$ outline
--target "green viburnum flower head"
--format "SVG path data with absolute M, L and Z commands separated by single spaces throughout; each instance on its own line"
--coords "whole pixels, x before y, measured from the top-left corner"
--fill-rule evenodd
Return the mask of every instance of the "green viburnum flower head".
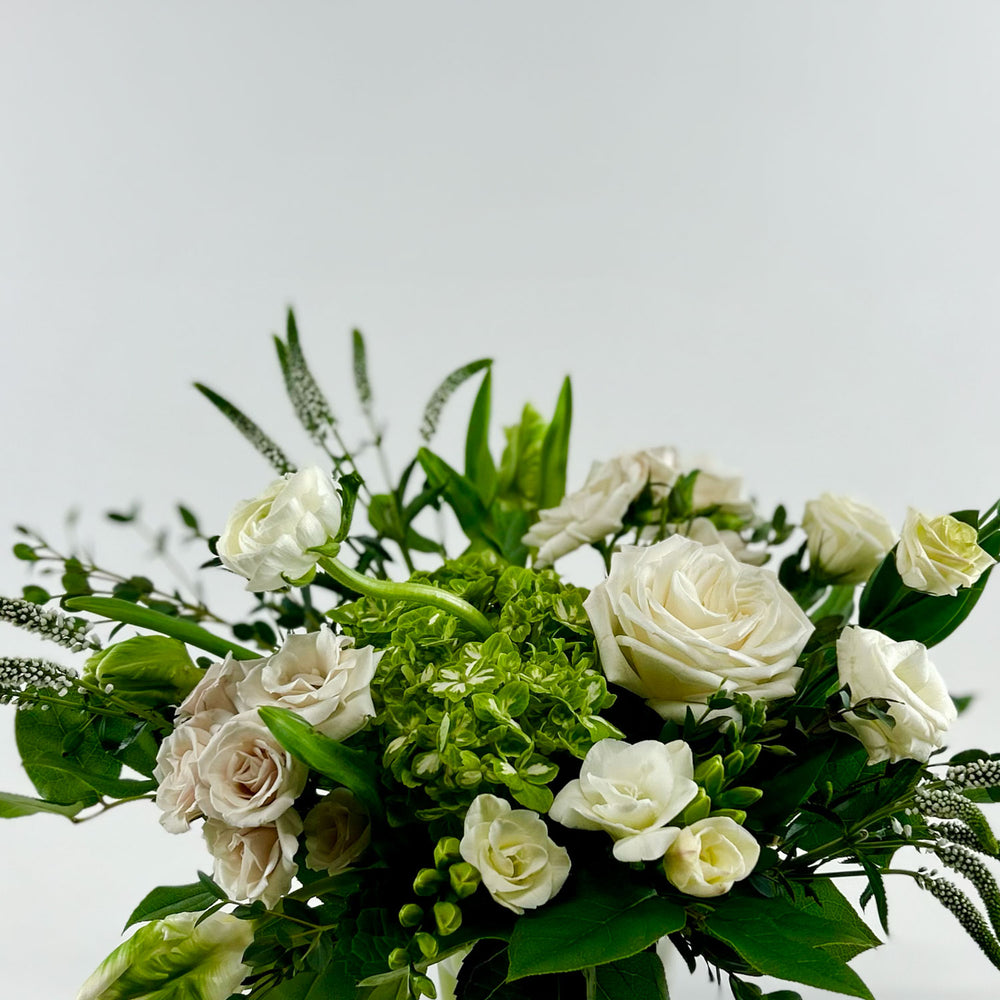
M 253 924 L 218 911 L 195 926 L 199 913 L 178 914 L 146 924 L 108 956 L 83 985 L 75 1000 L 227 1000 L 239 987 L 250 969 L 242 963 L 242 954 L 253 939 Z
M 84 680 L 91 680 L 103 689 L 110 685 L 116 694 L 128 701 L 151 707 L 179 704 L 204 676 L 204 672 L 193 663 L 184 644 L 176 639 L 158 635 L 135 637 L 113 645 L 90 657 L 84 666 L 82 674 Z

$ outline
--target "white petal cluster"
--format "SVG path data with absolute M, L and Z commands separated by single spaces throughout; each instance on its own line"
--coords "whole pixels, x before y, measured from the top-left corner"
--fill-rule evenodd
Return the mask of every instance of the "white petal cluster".
M 282 590 L 292 581 L 308 577 L 314 569 L 319 556 L 307 550 L 322 545 L 336 534 L 341 524 L 342 506 L 337 488 L 331 477 L 317 466 L 287 474 L 271 483 L 259 497 L 241 502 L 233 511 L 217 544 L 217 554 L 226 567 L 247 579 L 247 590 L 254 592 Z
M 896 552 L 896 567 L 904 584 L 912 589 L 935 596 L 957 595 L 959 589 L 972 586 L 996 560 L 979 546 L 977 529 L 947 514 L 931 517 L 913 508 L 909 508 Z
M 688 707 L 699 708 L 717 691 L 741 692 L 763 700 L 791 695 L 802 670 L 795 663 L 813 628 L 807 616 L 769 570 L 740 563 L 723 544 L 705 545 L 677 535 L 649 547 L 625 547 L 612 557 L 610 576 L 592 591 L 585 604 L 597 641 L 602 667 L 609 680 L 641 696 L 664 718 L 682 721 Z
M 824 493 L 817 499 L 806 503 L 801 527 L 806 531 L 810 565 L 825 577 L 839 584 L 857 584 L 866 581 L 895 543 L 895 535 L 887 520 L 875 509 L 851 498 Z
M 894 721 L 892 727 L 877 719 L 866 719 L 849 712 L 845 717 L 855 734 L 868 750 L 870 763 L 908 759 L 927 761 L 931 753 L 943 745 L 948 730 L 958 715 L 944 683 L 922 644 L 912 640 L 897 642 L 875 630 L 853 626 L 843 629 L 836 646 L 840 683 L 850 687 L 852 705 L 869 698 L 889 699 L 888 713 Z
M 729 817 L 707 817 L 681 829 L 667 850 L 662 864 L 668 880 L 680 891 L 696 897 L 709 898 L 725 894 L 731 889 L 734 883 L 748 876 L 756 865 L 760 854 L 759 844 L 751 834 Z

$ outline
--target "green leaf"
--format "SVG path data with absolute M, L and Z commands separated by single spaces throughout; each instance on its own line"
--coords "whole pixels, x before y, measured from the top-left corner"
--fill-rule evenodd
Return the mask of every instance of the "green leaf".
M 124 926 L 123 931 L 134 924 L 162 918 L 179 912 L 201 912 L 214 904 L 218 898 L 216 893 L 208 891 L 200 880 L 196 883 L 178 886 L 159 886 L 148 893 L 133 911 Z
M 470 540 L 483 540 L 485 536 L 484 528 L 487 517 L 487 512 L 480 499 L 476 488 L 466 477 L 462 476 L 442 459 L 426 448 L 421 448 L 418 452 L 418 459 L 432 487 L 440 491 L 446 501 L 455 513 L 461 527 Z
M 49 601 L 51 596 L 47 590 L 37 585 L 24 585 L 22 592 L 23 599 L 32 603 L 41 605 Z
M 539 503 L 540 508 L 550 508 L 558 505 L 565 495 L 566 487 L 566 476 L 572 415 L 572 391 L 570 379 L 567 375 L 562 385 L 552 420 L 548 426 L 542 444 L 541 471 L 541 491 Z
M 669 1000 L 663 963 L 655 952 L 643 951 L 631 957 L 596 967 L 588 978 L 592 978 L 593 983 L 590 997 L 594 1000 Z
M 267 991 L 267 1000 L 355 1000 L 355 997 L 369 997 L 367 992 L 357 992 L 354 983 L 345 977 L 344 969 L 339 964 L 333 964 L 322 972 L 309 971 L 303 972 L 283 981 L 275 987 Z M 402 993 L 403 998 L 408 994 Z
M 20 560 L 25 561 L 36 561 L 39 559 L 33 547 L 27 543 L 19 542 L 14 545 L 12 550 L 15 557 Z
M 441 412 L 445 404 L 456 389 L 472 376 L 492 364 L 492 359 L 479 359 L 460 367 L 449 374 L 435 390 L 425 408 L 422 419 L 420 433 L 424 440 L 429 443 L 436 431 Z
M 315 731 L 311 725 L 289 710 L 273 706 L 258 707 L 260 716 L 281 745 L 313 770 L 352 791 L 373 816 L 381 815 L 382 807 L 376 767 L 369 755 L 361 751 L 347 748 L 340 743 Z
M 655 891 L 614 877 L 599 881 L 591 875 L 581 875 L 552 902 L 518 920 L 511 937 L 509 979 L 514 980 L 533 975 L 572 971 L 629 958 L 653 944 L 663 936 L 683 929 L 686 917 L 683 908 L 658 896 Z
M 888 922 L 888 903 L 882 874 L 878 866 L 860 851 L 857 856 L 865 872 L 868 880 L 868 885 L 861 897 L 861 906 L 866 905 L 868 899 L 874 898 L 881 927 L 887 935 L 889 931 Z
M 363 410 L 367 415 L 371 416 L 372 391 L 368 371 L 367 354 L 364 339 L 360 331 L 356 329 L 352 331 L 352 353 L 354 381 L 360 403 Z
M 489 447 L 489 428 L 491 404 L 491 371 L 487 369 L 473 405 L 466 438 L 465 451 L 465 474 L 467 479 L 474 484 L 484 505 L 489 506 L 493 499 L 497 486 L 497 471 Z
M 194 513 L 188 508 L 181 504 L 177 504 L 177 511 L 184 525 L 196 533 L 200 531 L 198 520 Z
M 0 792 L 0 818 L 14 818 L 41 813 L 51 813 L 61 815 L 69 818 L 78 814 L 85 806 L 85 802 L 78 802 L 66 804 L 54 803 L 31 797 L 19 795 L 14 793 Z

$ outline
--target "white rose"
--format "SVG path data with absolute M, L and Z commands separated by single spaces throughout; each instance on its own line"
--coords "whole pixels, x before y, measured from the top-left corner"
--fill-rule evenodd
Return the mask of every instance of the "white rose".
M 697 897 L 708 898 L 723 895 L 731 889 L 734 883 L 748 876 L 759 860 L 760 847 L 752 835 L 729 817 L 708 817 L 683 828 L 667 851 L 663 863 L 666 877 L 680 892 Z
M 843 629 L 836 646 L 840 684 L 850 686 L 852 705 L 870 697 L 890 700 L 887 713 L 896 723 L 890 726 L 876 719 L 862 719 L 849 712 L 845 717 L 869 753 L 869 763 L 907 759 L 927 761 L 932 752 L 942 746 L 948 730 L 958 715 L 944 683 L 922 644 L 912 640 L 897 642 L 878 631 L 853 626 Z
M 823 493 L 819 499 L 806 502 L 802 525 L 807 537 L 808 550 L 811 565 L 839 584 L 856 584 L 865 582 L 895 544 L 895 535 L 887 520 L 875 509 L 850 498 Z
M 337 488 L 330 476 L 318 467 L 312 466 L 273 481 L 260 496 L 236 505 L 217 544 L 217 554 L 225 566 L 248 580 L 246 589 L 255 592 L 281 590 L 293 581 L 307 577 L 314 569 L 319 556 L 306 550 L 322 545 L 337 533 L 341 523 L 342 509 Z
M 677 533 L 705 545 L 720 544 L 724 545 L 738 561 L 752 565 L 761 565 L 769 558 L 766 551 L 752 549 L 743 539 L 738 531 L 725 529 L 720 531 L 708 517 L 695 517 L 691 521 L 677 526 Z
M 615 841 L 613 852 L 618 860 L 627 862 L 660 859 L 676 835 L 678 829 L 666 827 L 697 795 L 698 787 L 693 780 L 693 764 L 690 746 L 679 740 L 666 744 L 651 739 L 631 745 L 614 739 L 605 739 L 596 743 L 587 753 L 581 765 L 580 778 L 569 782 L 557 795 L 549 811 L 551 817 L 565 826 L 590 830 L 605 830 Z
M 483 883 L 496 902 L 517 914 L 544 904 L 560 890 L 568 876 L 570 865 L 569 853 L 549 838 L 546 825 L 536 812 L 524 809 L 513 810 L 509 802 L 489 794 L 481 794 L 473 801 L 466 816 L 460 848 L 462 858 L 479 871 Z
M 597 541 L 620 529 L 627 509 L 649 483 L 655 498 L 663 498 L 677 477 L 676 457 L 672 448 L 658 448 L 629 453 L 593 466 L 582 488 L 566 496 L 557 507 L 539 511 L 539 520 L 521 540 L 526 546 L 539 549 L 533 564 L 539 567 L 551 565 L 559 558 L 582 545 Z
M 216 731 L 201 752 L 198 761 L 199 784 L 196 803 L 204 815 L 234 827 L 256 827 L 272 822 L 289 809 L 306 784 L 309 769 L 281 746 L 254 710 L 230 718 Z
M 710 460 L 699 463 L 693 463 L 690 468 L 684 468 L 685 473 L 695 468 L 699 470 L 694 485 L 692 497 L 692 509 L 696 512 L 714 508 L 746 519 L 752 517 L 754 505 L 743 496 L 742 477 L 723 473 L 714 468 Z
M 198 762 L 201 753 L 213 734 L 230 716 L 226 711 L 206 711 L 177 726 L 171 734 L 164 739 L 158 751 L 153 776 L 159 782 L 156 794 L 156 804 L 163 811 L 159 822 L 169 833 L 181 833 L 189 830 L 191 821 L 202 814 L 196 800 L 200 785 Z
M 314 871 L 325 871 L 332 876 L 344 871 L 359 858 L 371 842 L 371 827 L 368 813 L 347 788 L 336 788 L 320 800 L 308 813 L 304 822 L 305 843 L 307 852 L 305 863 L 307 868 Z
M 682 721 L 687 708 L 702 706 L 718 689 L 745 693 L 757 699 L 775 699 L 793 694 L 801 671 L 795 663 L 814 626 L 770 570 L 739 563 L 723 545 L 707 546 L 677 535 L 649 547 L 626 547 L 612 557 L 610 577 L 594 589 L 584 603 L 596 636 L 602 666 L 609 680 L 643 697 L 664 718 Z
M 295 810 L 288 810 L 273 823 L 257 827 L 236 828 L 214 819 L 206 820 L 203 829 L 206 844 L 215 861 L 212 877 L 232 899 L 243 901 L 262 899 L 267 906 L 272 906 L 289 890 L 297 868 L 294 858 L 298 842 L 297 838 L 302 829 L 302 822 Z
M 275 705 L 291 709 L 330 739 L 342 740 L 358 731 L 375 712 L 369 686 L 382 653 L 366 645 L 355 650 L 352 637 L 335 635 L 326 624 L 317 632 L 289 635 L 279 651 L 265 660 L 258 660 L 236 687 L 236 701 L 242 710 L 265 705 Z
M 974 527 L 946 514 L 931 518 L 909 507 L 896 553 L 896 567 L 904 583 L 911 589 L 937 596 L 956 596 L 959 588 L 972 586 L 996 560 L 978 545 L 978 532 Z
M 237 660 L 229 652 L 223 661 L 218 661 L 210 665 L 199 682 L 177 709 L 177 718 L 182 720 L 209 711 L 224 711 L 233 715 L 245 710 L 245 706 L 238 705 L 237 694 L 237 687 L 251 669 L 264 663 L 264 659 Z

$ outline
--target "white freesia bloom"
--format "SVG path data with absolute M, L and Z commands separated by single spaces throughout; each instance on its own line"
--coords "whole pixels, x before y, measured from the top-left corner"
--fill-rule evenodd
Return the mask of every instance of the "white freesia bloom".
M 218 556 L 226 567 L 249 580 L 246 589 L 255 592 L 281 590 L 290 582 L 307 577 L 314 569 L 319 556 L 306 550 L 322 545 L 337 533 L 341 523 L 342 509 L 339 493 L 331 477 L 319 467 L 311 466 L 273 481 L 259 497 L 239 503 L 233 511 L 217 544 Z
M 844 629 L 836 644 L 840 684 L 850 686 L 852 705 L 869 698 L 889 699 L 888 715 L 896 721 L 892 727 L 876 719 L 862 719 L 849 712 L 845 718 L 868 751 L 870 763 L 908 759 L 927 761 L 932 752 L 942 746 L 948 730 L 958 715 L 944 683 L 922 644 L 912 640 L 897 642 L 875 630 L 852 626 Z
M 769 569 L 742 564 L 722 545 L 704 545 L 677 535 L 649 547 L 626 547 L 612 557 L 610 576 L 593 590 L 584 604 L 595 632 L 602 666 L 609 680 L 645 698 L 662 717 L 681 721 L 688 707 L 699 708 L 716 691 L 742 692 L 759 699 L 775 699 L 793 694 L 801 669 L 795 663 L 814 626 Z
M 230 718 L 212 736 L 198 757 L 199 784 L 196 803 L 204 815 L 235 827 L 254 827 L 273 822 L 289 809 L 304 787 L 309 769 L 281 746 L 254 710 Z
M 546 825 L 536 812 L 525 809 L 514 810 L 508 801 L 489 794 L 481 794 L 473 801 L 466 816 L 460 848 L 462 858 L 479 871 L 483 884 L 496 902 L 517 914 L 544 904 L 559 891 L 568 876 L 570 865 L 569 853 L 550 839 Z
M 857 584 L 866 581 L 895 543 L 895 535 L 887 520 L 876 510 L 851 498 L 824 493 L 817 499 L 806 503 L 801 526 L 806 533 L 810 563 L 824 575 L 840 584 Z
M 533 563 L 539 567 L 547 566 L 582 545 L 597 541 L 622 527 L 623 518 L 629 506 L 649 483 L 655 498 L 663 498 L 677 477 L 676 456 L 673 449 L 664 447 L 625 454 L 593 466 L 582 488 L 566 496 L 557 507 L 540 511 L 539 520 L 522 539 L 525 545 L 539 549 Z
M 237 696 L 237 686 L 246 676 L 249 671 L 265 663 L 265 659 L 237 660 L 229 652 L 224 660 L 215 662 L 208 667 L 200 681 L 178 708 L 177 717 L 182 720 L 210 711 L 223 711 L 233 715 L 243 711 L 246 706 L 239 706 Z
M 344 871 L 359 858 L 371 842 L 371 824 L 367 812 L 350 790 L 345 788 L 336 788 L 320 800 L 306 816 L 304 823 L 305 842 L 307 853 L 305 860 L 306 867 L 314 871 L 325 871 L 332 876 Z
M 241 711 L 264 705 L 274 705 L 290 709 L 331 739 L 342 740 L 358 731 L 375 712 L 370 691 L 370 683 L 382 653 L 369 646 L 354 648 L 352 637 L 336 635 L 327 625 L 314 632 L 289 635 L 279 651 L 265 660 L 258 660 L 236 687 L 236 701 Z
M 253 924 L 226 913 L 217 912 L 199 921 L 199 913 L 181 913 L 147 923 L 114 950 L 81 987 L 75 1000 L 122 1000 L 148 998 L 159 1000 L 190 1000 L 193 996 L 205 1000 L 226 1000 L 239 989 L 250 968 L 242 962 L 243 953 L 253 940 Z
M 909 507 L 896 553 L 896 567 L 904 583 L 912 589 L 936 596 L 957 595 L 958 588 L 971 587 L 996 560 L 978 545 L 978 532 L 974 527 L 946 514 L 932 518 Z
M 756 865 L 760 854 L 760 847 L 752 835 L 729 817 L 707 817 L 682 829 L 667 851 L 663 863 L 667 879 L 681 892 L 700 898 L 709 898 L 723 895 L 731 889 L 734 883 L 748 876 Z
M 288 892 L 297 869 L 294 859 L 303 822 L 294 810 L 288 810 L 273 823 L 255 827 L 236 828 L 214 819 L 206 820 L 203 829 L 206 844 L 215 861 L 213 878 L 232 899 L 249 902 L 260 898 L 269 907 Z
M 605 830 L 615 841 L 613 852 L 618 860 L 628 862 L 660 859 L 678 833 L 677 828 L 666 826 L 697 796 L 698 788 L 693 779 L 693 763 L 690 747 L 680 739 L 666 744 L 651 739 L 631 745 L 615 739 L 605 739 L 596 743 L 588 752 L 581 765 L 579 778 L 568 783 L 557 795 L 549 811 L 550 817 L 565 826 L 590 830 Z

